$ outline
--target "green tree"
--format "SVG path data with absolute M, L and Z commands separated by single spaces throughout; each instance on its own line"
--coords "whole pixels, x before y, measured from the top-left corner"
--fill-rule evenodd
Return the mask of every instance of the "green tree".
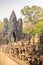
M 36 14 L 41 13 L 39 12 L 43 9 L 38 6 L 34 6 L 30 7 L 29 6 L 25 6 L 25 7 L 21 9 L 21 13 L 26 17 L 28 18 L 30 22 L 33 21 L 34 21 L 34 19 L 36 15 Z
M 43 31 L 43 22 L 41 21 L 39 22 L 35 25 L 35 27 L 30 31 L 30 35 L 31 34 L 35 35 L 37 32 L 40 36 Z
M 40 13 L 39 13 L 35 16 L 34 20 L 37 24 L 37 21 L 43 21 L 43 10 L 41 10 Z

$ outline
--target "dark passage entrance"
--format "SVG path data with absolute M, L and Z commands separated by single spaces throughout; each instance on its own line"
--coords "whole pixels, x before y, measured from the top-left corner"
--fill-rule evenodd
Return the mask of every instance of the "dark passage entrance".
M 16 42 L 16 37 L 15 32 L 13 32 L 14 42 Z

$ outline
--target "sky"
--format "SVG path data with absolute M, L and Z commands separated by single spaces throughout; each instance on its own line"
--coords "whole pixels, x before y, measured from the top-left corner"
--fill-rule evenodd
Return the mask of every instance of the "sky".
M 29 6 L 35 5 L 39 6 L 43 8 L 43 0 L 0 0 L 0 20 L 4 21 L 3 20 L 3 18 L 7 17 L 9 20 L 10 15 L 12 11 L 13 10 L 14 10 L 17 17 L 17 18 L 21 18 L 22 16 L 21 12 L 20 11 L 23 7 L 28 5 Z

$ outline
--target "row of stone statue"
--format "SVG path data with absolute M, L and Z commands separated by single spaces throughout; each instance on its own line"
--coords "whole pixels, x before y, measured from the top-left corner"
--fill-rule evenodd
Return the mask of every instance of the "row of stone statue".
M 42 58 L 43 57 L 43 45 L 42 46 L 40 45 L 40 46 L 39 45 L 32 45 L 32 44 L 29 44 L 29 40 L 25 39 L 18 41 L 16 43 L 13 44 L 11 43 L 7 45 L 5 45 L 5 47 L 3 49 L 4 52 L 8 53 L 9 55 L 12 55 L 15 58 L 22 60 L 27 63 L 28 65 L 36 65 L 37 64 L 37 65 L 43 65 L 42 63 L 43 62 L 43 59 Z M 42 57 L 41 56 L 42 56 Z M 41 64 L 40 64 L 41 63 Z

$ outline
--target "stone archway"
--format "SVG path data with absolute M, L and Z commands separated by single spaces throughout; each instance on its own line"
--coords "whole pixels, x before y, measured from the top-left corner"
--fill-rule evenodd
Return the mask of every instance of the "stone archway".
M 16 40 L 16 35 L 14 31 L 13 33 L 14 43 Z

